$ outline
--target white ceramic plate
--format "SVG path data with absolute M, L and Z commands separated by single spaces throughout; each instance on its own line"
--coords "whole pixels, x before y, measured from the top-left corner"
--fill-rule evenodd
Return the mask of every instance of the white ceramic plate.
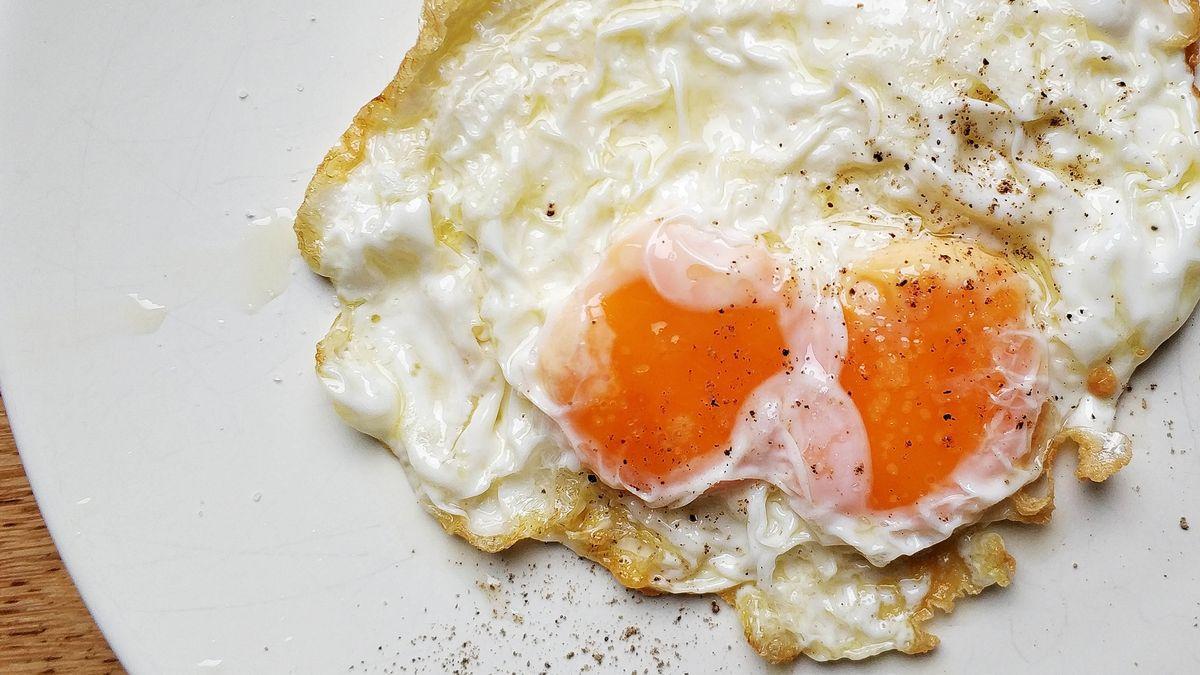
M 490 558 L 447 536 L 416 506 L 398 464 L 383 449 L 339 423 L 311 371 L 313 345 L 334 316 L 331 292 L 296 257 L 284 218 L 253 221 L 297 206 L 310 173 L 360 104 L 384 87 L 416 32 L 416 3 L 411 0 L 230 2 L 6 2 L 0 16 L 0 379 L 24 460 L 51 531 L 85 599 L 124 664 L 134 673 L 442 670 L 573 672 L 586 665 L 598 670 L 741 671 L 760 668 L 729 609 L 715 614 L 709 599 L 649 598 L 618 588 L 602 570 L 557 549 L 533 544 Z M 1059 509 L 1050 527 L 1005 530 L 1020 565 L 1015 585 L 967 602 L 934 625 L 944 644 L 929 658 L 884 657 L 856 667 L 874 671 L 1040 670 L 1177 672 L 1200 660 L 1200 458 L 1191 416 L 1200 417 L 1200 330 L 1190 324 L 1137 379 L 1120 421 L 1138 444 L 1134 463 L 1103 487 L 1077 485 L 1062 466 Z M 1198 530 L 1182 531 L 1180 516 L 1193 516 Z

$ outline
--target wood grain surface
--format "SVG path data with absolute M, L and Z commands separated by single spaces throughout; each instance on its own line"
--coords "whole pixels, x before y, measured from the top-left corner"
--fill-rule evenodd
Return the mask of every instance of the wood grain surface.
M 21 464 L 3 405 L 0 399 L 0 673 L 18 675 L 29 673 L 120 673 L 124 672 L 84 605 L 61 561 L 42 519 Z

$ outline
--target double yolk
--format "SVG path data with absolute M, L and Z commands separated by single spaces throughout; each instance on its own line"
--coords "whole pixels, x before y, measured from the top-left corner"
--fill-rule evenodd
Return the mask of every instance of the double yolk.
M 1017 273 L 1005 260 L 961 241 L 926 238 L 896 243 L 842 272 L 837 293 L 845 326 L 826 326 L 833 338 L 846 340 L 839 369 L 829 386 L 840 386 L 856 408 L 869 447 L 856 473 L 866 473 L 865 508 L 880 512 L 906 507 L 948 487 L 957 468 L 970 456 L 987 451 L 989 437 L 1033 422 L 1011 412 L 1011 396 L 1033 396 L 1033 392 L 1012 392 L 1006 368 L 1036 369 L 1039 356 L 1019 337 L 1027 328 L 1029 305 Z M 746 409 L 753 394 L 769 380 L 791 377 L 800 366 L 804 347 L 785 329 L 781 315 L 791 298 L 756 297 L 714 306 L 685 306 L 665 296 L 645 274 L 634 274 L 585 299 L 587 320 L 571 349 L 587 355 L 588 368 L 546 366 L 549 393 L 564 410 L 561 421 L 572 429 L 584 462 L 618 469 L 625 483 L 641 490 L 684 483 L 697 474 L 730 461 L 737 427 L 756 411 Z M 796 292 L 793 285 L 775 284 L 775 293 Z

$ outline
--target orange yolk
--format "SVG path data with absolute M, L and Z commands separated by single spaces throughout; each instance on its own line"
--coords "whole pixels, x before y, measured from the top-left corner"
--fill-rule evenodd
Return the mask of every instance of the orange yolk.
M 1006 385 L 1006 378 L 997 368 L 996 357 L 1017 348 L 1002 330 L 1025 327 L 1026 303 L 1012 268 L 995 256 L 958 242 L 941 242 L 929 247 L 900 246 L 859 269 L 851 270 L 841 295 L 848 333 L 848 353 L 839 380 L 860 411 L 869 440 L 872 471 L 868 507 L 879 511 L 910 505 L 941 487 L 963 459 L 979 450 L 988 424 L 1005 410 L 991 397 Z
M 763 305 L 727 306 L 719 310 L 695 311 L 667 300 L 642 277 L 600 297 L 601 318 L 594 320 L 584 339 L 593 344 L 604 344 L 600 331 L 611 331 L 611 351 L 601 387 L 584 387 L 569 377 L 551 383 L 556 399 L 571 407 L 567 417 L 608 466 L 619 466 L 627 480 L 636 485 L 667 484 L 692 469 L 702 469 L 719 461 L 728 453 L 730 436 L 744 401 L 755 388 L 790 362 L 775 309 Z

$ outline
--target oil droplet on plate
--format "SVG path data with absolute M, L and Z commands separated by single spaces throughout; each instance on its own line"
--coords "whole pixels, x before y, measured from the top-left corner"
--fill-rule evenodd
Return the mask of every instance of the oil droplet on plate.
M 133 332 L 137 334 L 149 334 L 159 330 L 166 317 L 168 311 L 166 307 L 142 296 L 137 293 L 130 293 L 126 295 L 128 302 L 122 304 L 122 315 L 125 325 Z
M 251 220 L 244 234 L 242 243 L 244 304 L 245 309 L 254 313 L 286 290 L 291 278 L 292 263 L 298 258 L 298 251 L 292 226 L 295 216 L 288 208 L 276 208 L 273 215 Z

